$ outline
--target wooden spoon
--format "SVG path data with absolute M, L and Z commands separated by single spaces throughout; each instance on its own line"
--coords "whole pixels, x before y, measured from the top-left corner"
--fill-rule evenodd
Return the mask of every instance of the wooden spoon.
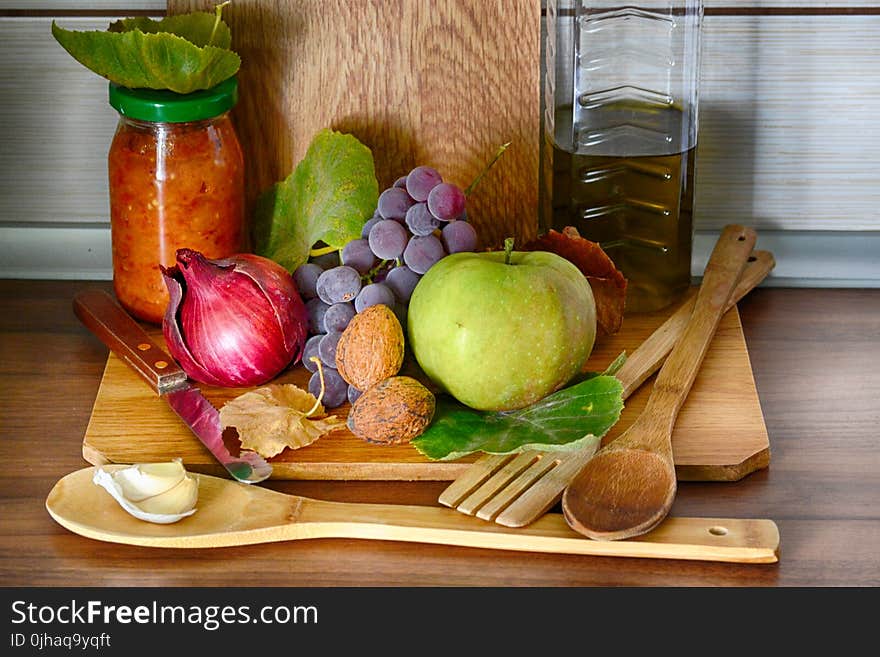
M 593 539 L 616 540 L 641 535 L 656 527 L 668 513 L 676 493 L 676 477 L 672 455 L 671 436 L 677 415 L 689 392 L 730 297 L 744 269 L 757 238 L 752 229 L 730 224 L 723 230 L 708 262 L 688 325 L 660 371 L 644 411 L 624 433 L 599 451 L 567 486 L 562 499 L 563 515 L 572 529 Z
M 548 514 L 524 530 L 505 528 L 440 507 L 388 504 L 366 504 L 327 501 L 286 494 L 224 478 L 198 474 L 199 494 L 195 514 L 176 523 L 163 525 L 142 521 L 130 516 L 105 490 L 92 482 L 96 468 L 90 467 L 70 473 L 57 482 L 47 497 L 46 508 L 53 519 L 70 531 L 95 540 L 158 548 L 214 548 L 313 538 L 349 538 L 390 540 L 510 550 L 589 555 L 684 559 L 752 563 L 770 563 L 778 561 L 779 531 L 773 520 L 722 518 L 668 518 L 655 532 L 635 540 L 609 543 L 588 540 L 570 529 L 559 514 Z M 106 465 L 101 468 L 111 473 L 124 465 Z

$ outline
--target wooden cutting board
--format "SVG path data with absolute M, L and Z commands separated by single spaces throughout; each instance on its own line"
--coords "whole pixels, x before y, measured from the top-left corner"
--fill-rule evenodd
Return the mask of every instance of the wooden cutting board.
M 734 308 L 724 317 L 689 396 L 679 416 L 673 436 L 674 457 L 679 480 L 733 481 L 769 464 L 769 443 L 738 313 Z M 224 474 L 208 452 L 167 405 L 126 364 L 110 354 L 83 442 L 83 456 L 91 464 L 153 462 L 180 457 L 189 469 L 214 474 Z M 430 462 L 409 445 L 383 446 L 368 444 L 344 430 L 326 436 L 309 446 L 295 451 L 288 450 L 271 459 L 275 479 L 357 480 L 451 480 L 457 478 L 476 457 L 472 456 L 450 462 Z M 598 340 L 586 369 L 601 372 L 622 350 L 631 353 L 669 315 L 670 311 L 627 317 L 618 335 Z M 620 420 L 606 437 L 606 441 L 618 436 L 645 407 L 653 377 L 628 399 Z M 226 389 L 203 386 L 203 393 L 218 407 L 245 389 Z M 279 377 L 278 382 L 293 382 L 305 388 L 310 374 L 299 365 Z M 347 405 L 333 411 L 344 416 L 348 410 Z

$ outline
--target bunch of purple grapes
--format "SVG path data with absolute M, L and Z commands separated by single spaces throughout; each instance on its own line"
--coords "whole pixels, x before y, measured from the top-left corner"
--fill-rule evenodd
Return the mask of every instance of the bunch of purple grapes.
M 336 349 L 342 333 L 356 314 L 373 305 L 382 304 L 389 306 L 405 327 L 408 302 L 420 278 L 437 262 L 448 254 L 476 250 L 477 234 L 467 219 L 465 193 L 458 187 L 445 181 L 433 167 L 418 166 L 379 195 L 376 213 L 364 225 L 360 239 L 351 240 L 341 251 L 314 258 L 294 271 L 294 279 L 308 309 L 310 337 L 305 345 L 302 359 L 306 368 L 313 373 L 308 386 L 311 393 L 317 397 L 321 390 L 321 380 L 316 363 L 311 360 L 315 355 L 321 360 L 324 382 L 323 406 L 333 409 L 347 400 L 352 403 L 363 393 L 347 383 L 335 368 Z

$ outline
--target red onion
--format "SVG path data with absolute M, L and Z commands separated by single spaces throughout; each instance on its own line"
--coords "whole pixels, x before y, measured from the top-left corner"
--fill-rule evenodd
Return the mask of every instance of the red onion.
M 308 319 L 306 309 L 290 274 L 280 265 L 271 260 L 252 254 L 240 254 L 224 259 L 211 260 L 191 249 L 179 249 L 176 254 L 177 266 L 161 269 L 171 297 L 163 322 L 163 333 L 170 352 L 191 379 L 204 383 L 228 387 L 260 385 L 270 380 L 301 357 L 307 334 Z

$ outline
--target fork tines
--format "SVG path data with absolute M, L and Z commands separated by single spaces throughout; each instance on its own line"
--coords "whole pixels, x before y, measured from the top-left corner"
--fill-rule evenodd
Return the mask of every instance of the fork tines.
M 508 527 L 521 527 L 529 524 L 546 512 L 559 501 L 567 484 L 595 453 L 600 443 L 597 439 L 591 447 L 574 452 L 542 451 L 529 450 L 516 454 L 494 455 L 488 453 L 475 462 L 463 476 L 453 482 L 439 497 L 439 502 L 460 512 Z

